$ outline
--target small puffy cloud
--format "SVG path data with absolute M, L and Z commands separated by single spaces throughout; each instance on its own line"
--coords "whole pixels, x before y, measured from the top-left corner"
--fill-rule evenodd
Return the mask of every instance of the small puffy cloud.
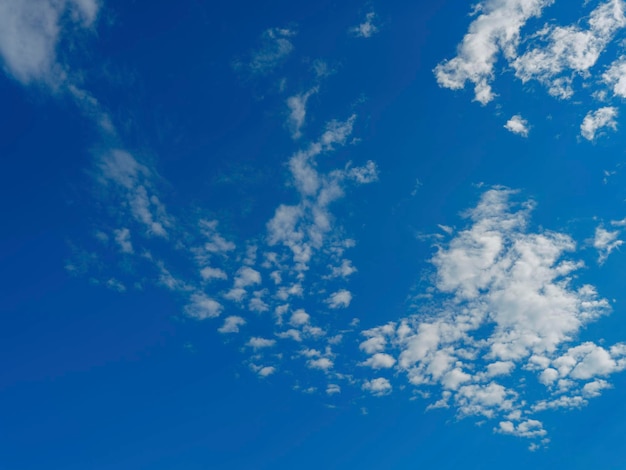
M 515 134 L 520 135 L 527 138 L 529 131 L 528 121 L 522 118 L 521 115 L 513 115 L 507 122 L 504 126 L 506 129 Z
M 373 369 L 379 369 L 392 368 L 396 362 L 395 358 L 388 354 L 382 353 L 376 353 L 366 360 L 363 365 L 371 367 Z
M 620 231 L 609 231 L 600 226 L 596 228 L 593 243 L 594 248 L 598 251 L 598 263 L 601 264 L 606 260 L 613 250 L 620 247 L 624 242 L 618 238 Z
M 612 90 L 614 95 L 622 98 L 626 98 L 626 56 L 622 55 L 610 65 L 602 77 L 603 82 L 609 86 Z
M 244 288 L 252 285 L 256 285 L 261 283 L 261 274 L 257 271 L 247 266 L 244 266 L 238 270 L 235 278 L 234 285 L 235 288 Z
M 218 302 L 202 293 L 196 293 L 191 296 L 190 303 L 185 308 L 185 312 L 188 316 L 199 320 L 203 320 L 209 318 L 214 318 L 220 315 L 224 307 Z
M 272 366 L 260 366 L 252 364 L 250 368 L 255 372 L 262 378 L 268 377 L 276 372 L 276 368 Z
M 376 396 L 381 396 L 389 394 L 392 390 L 392 386 L 388 379 L 384 378 L 376 378 L 374 379 L 365 381 L 362 386 L 363 390 L 369 391 L 371 393 Z
M 228 277 L 226 273 L 222 269 L 209 267 L 205 267 L 201 269 L 200 274 L 203 280 L 207 281 L 218 280 L 226 280 Z
M 289 320 L 290 325 L 297 327 L 302 326 L 308 324 L 310 319 L 310 315 L 306 313 L 303 309 L 297 309 L 292 315 L 290 321 Z
M 307 362 L 308 367 L 313 369 L 317 369 L 325 371 L 332 369 L 334 365 L 333 361 L 325 357 L 322 357 L 317 359 L 312 359 Z
M 337 384 L 328 384 L 327 388 L 326 389 L 326 393 L 327 395 L 331 395 L 341 393 L 341 387 Z
M 587 140 L 592 141 L 596 138 L 597 132 L 602 129 L 607 127 L 616 130 L 617 126 L 616 118 L 618 114 L 618 111 L 616 107 L 603 107 L 595 111 L 590 111 L 585 117 L 580 127 L 581 135 Z
M 358 25 L 351 28 L 350 32 L 357 37 L 365 38 L 369 38 L 378 32 L 378 27 L 374 24 L 377 14 L 373 11 L 366 14 L 365 21 Z
M 342 308 L 346 308 L 350 305 L 352 298 L 351 292 L 345 289 L 342 289 L 330 295 L 326 302 L 328 303 L 329 307 L 335 309 Z
M 231 333 L 237 333 L 240 331 L 240 327 L 246 324 L 246 320 L 239 316 L 230 316 L 225 319 L 223 326 L 218 329 L 219 332 L 224 334 Z
M 261 349 L 272 347 L 276 344 L 276 341 L 272 339 L 268 339 L 260 337 L 253 337 L 248 341 L 247 345 L 252 348 L 256 350 Z

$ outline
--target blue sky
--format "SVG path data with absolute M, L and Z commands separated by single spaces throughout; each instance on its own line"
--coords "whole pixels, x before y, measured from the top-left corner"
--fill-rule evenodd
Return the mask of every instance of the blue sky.
M 0 380 L 0 468 L 52 469 L 443 468 L 624 468 L 626 338 L 623 243 L 626 221 L 622 106 L 626 93 L 626 3 L 621 1 L 484 0 L 480 2 L 269 2 L 131 2 L 95 0 L 0 0 L 1 202 L 0 322 L 2 372 Z

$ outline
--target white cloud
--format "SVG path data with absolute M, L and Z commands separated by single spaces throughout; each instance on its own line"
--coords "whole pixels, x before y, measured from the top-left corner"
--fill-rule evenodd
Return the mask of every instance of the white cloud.
M 196 293 L 191 296 L 189 304 L 185 308 L 185 313 L 189 316 L 198 320 L 203 320 L 209 318 L 214 318 L 220 315 L 224 307 L 218 302 L 202 293 Z
M 600 55 L 612 39 L 617 31 L 626 25 L 626 18 L 624 14 L 624 4 L 622 0 L 608 0 L 597 7 L 591 14 L 589 20 L 589 29 L 583 30 L 577 25 L 565 27 L 549 27 L 539 33 L 539 37 L 546 40 L 546 44 L 535 48 L 516 58 L 512 65 L 516 71 L 516 76 L 525 82 L 531 79 L 536 79 L 545 84 L 548 88 L 549 93 L 560 98 L 569 98 L 573 93 L 571 85 L 573 78 L 571 74 L 585 75 L 591 67 L 595 65 Z
M 391 368 L 395 365 L 396 361 L 391 355 L 383 353 L 376 353 L 366 360 L 362 365 L 368 366 L 374 369 L 380 369 Z
M 529 131 L 528 121 L 520 116 L 522 115 L 513 115 L 507 122 L 504 126 L 506 129 L 515 134 L 520 135 L 527 138 Z
M 310 368 L 323 370 L 326 371 L 332 368 L 333 368 L 334 364 L 333 361 L 328 358 L 324 357 L 321 357 L 321 358 L 309 360 L 307 363 Z
M 491 83 L 494 77 L 494 66 L 500 52 L 509 60 L 514 59 L 520 38 L 520 32 L 522 28 L 530 18 L 540 16 L 543 9 L 552 4 L 554 0 L 486 0 L 481 2 L 475 7 L 475 11 L 481 14 L 472 22 L 467 33 L 458 48 L 456 57 L 440 64 L 435 69 L 435 75 L 440 86 L 455 90 L 463 88 L 468 81 L 474 84 L 475 100 L 483 104 L 490 102 L 495 96 L 491 87 Z
M 248 341 L 247 345 L 251 347 L 256 350 L 266 348 L 273 347 L 276 343 L 276 341 L 272 339 L 268 339 L 259 337 L 253 337 Z
M 351 292 L 345 289 L 342 289 L 338 291 L 330 295 L 330 296 L 327 300 L 329 307 L 334 309 L 341 308 L 346 308 L 350 305 L 352 298 Z
M 337 384 L 328 384 L 326 391 L 327 395 L 331 395 L 339 393 L 341 393 L 341 387 Z
M 3 0 L 0 4 L 0 52 L 6 71 L 16 79 L 26 85 L 35 81 L 42 81 L 54 87 L 61 85 L 67 74 L 64 65 L 58 62 L 56 48 L 68 23 L 75 23 L 71 27 L 90 28 L 96 19 L 99 9 L 99 2 L 94 0 Z
M 264 378 L 269 376 L 275 373 L 276 372 L 276 368 L 272 366 L 259 366 L 251 363 L 250 368 L 257 373 L 260 377 Z
M 293 313 L 289 322 L 293 327 L 299 327 L 308 324 L 310 320 L 310 315 L 306 313 L 303 309 L 298 309 Z
M 619 97 L 626 98 L 626 56 L 622 55 L 611 64 L 602 76 L 602 80 L 609 86 L 611 87 L 614 95 Z
M 237 272 L 234 282 L 234 287 L 239 288 L 243 288 L 254 285 L 261 284 L 262 281 L 261 274 L 257 271 L 247 266 L 245 266 L 240 268 Z
M 596 138 L 598 131 L 604 128 L 610 128 L 616 131 L 617 127 L 616 116 L 617 118 L 618 112 L 616 107 L 602 107 L 595 111 L 590 111 L 585 117 L 580 127 L 581 135 L 586 139 L 592 141 Z
M 384 378 L 375 378 L 375 379 L 364 381 L 362 388 L 365 390 L 370 392 L 374 395 L 378 396 L 382 396 L 391 393 L 392 389 L 392 386 L 388 379 Z
M 316 94 L 319 88 L 315 87 L 302 94 L 292 96 L 287 99 L 287 105 L 290 111 L 288 122 L 289 128 L 292 134 L 292 139 L 297 139 L 302 136 L 301 129 L 305 123 L 307 102 L 311 95 Z
M 601 226 L 596 228 L 593 243 L 594 248 L 598 251 L 598 261 L 601 265 L 606 260 L 613 250 L 620 247 L 624 242 L 618 238 L 620 231 L 608 231 Z
M 218 329 L 219 332 L 224 334 L 231 333 L 237 333 L 240 331 L 240 327 L 246 324 L 246 320 L 239 316 L 230 316 L 225 319 L 223 326 Z
M 470 226 L 456 234 L 449 243 L 440 245 L 432 260 L 435 269 L 434 286 L 437 292 L 419 314 L 362 332 L 365 337 L 359 348 L 370 356 L 363 364 L 375 364 L 385 353 L 398 358 L 394 368 L 405 373 L 410 383 L 417 387 L 439 386 L 442 398 L 430 407 L 454 406 L 460 416 L 479 415 L 489 418 L 506 417 L 501 432 L 532 438 L 542 437 L 545 432 L 539 422 L 530 418 L 533 412 L 560 406 L 580 406 L 607 386 L 601 381 L 626 367 L 626 346 L 620 344 L 606 349 L 590 342 L 572 346 L 583 326 L 609 312 L 609 302 L 599 297 L 592 286 L 578 283 L 575 274 L 583 265 L 567 256 L 576 250 L 575 242 L 567 235 L 543 230 L 536 233 L 528 233 L 532 202 L 515 203 L 516 192 L 503 188 L 495 188 L 484 193 L 478 205 L 466 213 Z M 535 373 L 538 382 L 544 384 L 547 398 L 533 402 L 525 393 L 525 387 L 507 388 L 500 382 L 511 375 L 516 368 Z
M 370 12 L 366 14 L 364 22 L 350 29 L 351 33 L 358 37 L 364 38 L 368 38 L 372 36 L 378 32 L 378 27 L 374 23 L 376 16 L 376 12 Z
M 216 280 L 226 280 L 228 277 L 226 273 L 222 269 L 209 267 L 205 267 L 201 269 L 200 274 L 203 280 L 207 281 Z

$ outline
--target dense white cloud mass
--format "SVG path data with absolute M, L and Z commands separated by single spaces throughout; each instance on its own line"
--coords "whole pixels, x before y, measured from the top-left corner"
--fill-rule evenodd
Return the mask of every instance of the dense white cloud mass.
M 58 62 L 56 48 L 63 34 L 64 23 L 71 22 L 82 28 L 90 28 L 98 16 L 99 2 L 95 0 L 3 0 L 0 4 L 0 52 L 6 70 L 16 79 L 25 84 L 35 81 L 41 81 L 53 86 L 59 86 L 64 79 L 66 72 L 64 65 Z
M 507 122 L 504 127 L 512 133 L 520 135 L 524 137 L 528 137 L 529 130 L 528 121 L 524 119 L 519 115 L 513 115 Z
M 394 369 L 405 373 L 410 383 L 417 387 L 436 386 L 441 390 L 441 399 L 429 407 L 454 407 L 460 416 L 477 415 L 501 420 L 498 431 L 525 437 L 541 437 L 546 433 L 539 421 L 530 416 L 547 408 L 581 406 L 607 386 L 606 377 L 626 367 L 626 345 L 619 344 L 608 349 L 589 342 L 578 345 L 573 344 L 584 325 L 609 312 L 609 304 L 589 285 L 575 285 L 574 274 L 583 264 L 565 256 L 576 249 L 574 241 L 565 234 L 546 231 L 528 233 L 527 228 L 533 203 L 517 204 L 511 201 L 515 193 L 509 189 L 497 188 L 486 192 L 476 207 L 467 213 L 471 226 L 457 233 L 449 243 L 441 246 L 431 261 L 436 269 L 435 286 L 439 294 L 431 304 L 415 315 L 362 332 L 367 339 L 359 347 L 370 357 L 363 363 L 375 368 L 394 365 L 391 359 L 397 359 Z M 543 388 L 543 398 L 535 401 L 509 377 L 515 372 L 536 378 Z
M 603 107 L 595 111 L 591 111 L 586 115 L 581 124 L 580 129 L 582 137 L 591 141 L 595 139 L 599 130 L 605 128 L 609 128 L 615 130 L 617 129 L 617 125 L 616 118 L 618 114 L 617 108 L 613 107 Z
M 443 87 L 453 89 L 462 89 L 468 81 L 474 84 L 475 100 L 483 104 L 490 102 L 495 97 L 491 85 L 494 75 L 494 67 L 500 53 L 509 60 L 515 59 L 520 37 L 520 32 L 522 28 L 530 18 L 540 16 L 543 9 L 553 3 L 553 0 L 486 0 L 478 4 L 474 11 L 480 13 L 470 26 L 468 32 L 459 46 L 456 57 L 440 64 L 434 69 L 438 83 Z

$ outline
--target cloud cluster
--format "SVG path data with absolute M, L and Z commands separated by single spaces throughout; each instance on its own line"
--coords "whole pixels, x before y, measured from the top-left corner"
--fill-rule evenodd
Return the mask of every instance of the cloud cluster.
M 581 406 L 609 385 L 606 379 L 609 375 L 626 368 L 626 345 L 620 344 L 607 348 L 588 342 L 576 345 L 576 339 L 584 326 L 609 312 L 609 302 L 599 297 L 592 285 L 575 285 L 575 274 L 583 264 L 568 257 L 577 247 L 568 235 L 547 231 L 532 233 L 527 230 L 533 202 L 514 203 L 514 191 L 503 188 L 494 188 L 484 193 L 478 205 L 467 213 L 470 226 L 456 234 L 447 244 L 441 245 L 431 261 L 435 268 L 434 286 L 438 294 L 416 314 L 386 325 L 366 330 L 360 348 L 369 357 L 362 363 L 378 371 L 387 366 L 405 374 L 411 384 L 417 387 L 438 387 L 441 397 L 429 407 L 454 407 L 460 416 L 479 416 L 499 420 L 498 431 L 525 437 L 543 437 L 546 431 L 533 415 L 543 409 Z M 513 377 L 514 373 L 533 378 L 543 387 L 542 399 L 534 399 Z

